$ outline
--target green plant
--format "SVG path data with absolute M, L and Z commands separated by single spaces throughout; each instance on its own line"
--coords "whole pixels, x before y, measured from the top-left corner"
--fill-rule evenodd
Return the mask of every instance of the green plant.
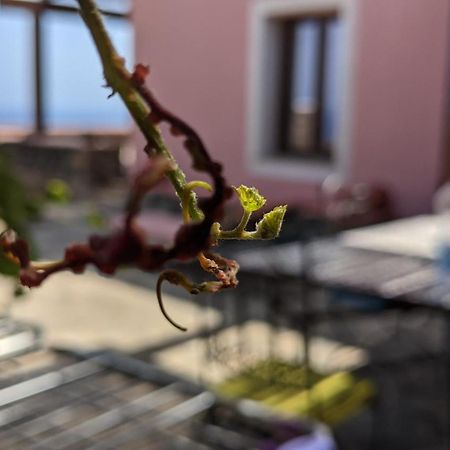
M 29 239 L 26 225 L 30 218 L 35 217 L 38 213 L 38 208 L 37 203 L 31 200 L 27 194 L 20 180 L 15 174 L 7 157 L 3 153 L 0 157 L 0 184 L 5 187 L 0 190 L 0 227 L 9 227 L 15 230 L 23 237 Z M 0 273 L 6 275 L 17 276 L 19 267 L 7 258 L 3 252 L 0 252 Z
M 220 223 L 223 217 L 224 204 L 233 195 L 233 190 L 226 181 L 220 164 L 213 160 L 197 132 L 185 122 L 162 106 L 145 84 L 150 68 L 138 63 L 132 73 L 127 70 L 124 59 L 118 55 L 109 37 L 94 0 L 78 0 L 81 14 L 92 36 L 102 62 L 106 84 L 112 91 L 110 95 L 119 95 L 148 143 L 144 149 L 149 158 L 149 164 L 136 178 L 127 203 L 124 223 L 121 229 L 105 236 L 92 235 L 86 244 L 78 244 L 68 247 L 62 260 L 47 263 L 31 262 L 26 241 L 18 237 L 15 232 L 9 230 L 2 235 L 1 244 L 6 254 L 20 265 L 20 279 L 23 285 L 30 287 L 38 286 L 51 274 L 64 270 L 71 270 L 76 273 L 83 272 L 87 264 L 93 264 L 104 274 L 113 274 L 120 266 L 133 265 L 144 271 L 162 270 L 157 285 L 157 296 L 163 314 L 177 328 L 185 330 L 168 316 L 162 303 L 161 288 L 164 281 L 179 285 L 193 294 L 204 292 L 215 292 L 238 285 L 236 275 L 239 268 L 237 262 L 210 251 L 223 239 L 272 239 L 278 236 L 287 206 L 280 206 L 265 214 L 252 232 L 246 229 L 250 216 L 264 205 L 265 200 L 256 189 L 243 186 L 235 188 L 243 209 L 243 217 L 234 230 L 222 230 Z M 143 198 L 164 177 L 168 177 L 180 201 L 184 224 L 175 235 L 173 247 L 167 248 L 147 243 L 146 238 L 136 225 L 135 219 L 140 210 Z M 167 122 L 171 133 L 182 138 L 184 147 L 190 155 L 194 169 L 210 176 L 211 183 L 200 181 L 188 181 L 164 141 L 159 126 L 160 122 Z M 173 270 L 163 270 L 168 261 L 192 259 L 197 258 L 201 267 L 216 279 L 195 284 L 180 272 Z M 208 197 L 199 199 L 195 193 L 198 188 L 211 192 Z

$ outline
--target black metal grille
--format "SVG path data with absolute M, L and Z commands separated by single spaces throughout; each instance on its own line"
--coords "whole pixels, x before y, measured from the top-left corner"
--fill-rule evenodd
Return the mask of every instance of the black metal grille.
M 114 365 L 127 365 L 132 359 L 115 354 L 104 354 L 80 361 L 73 357 L 62 356 L 54 367 L 47 367 L 26 377 L 18 376 L 7 384 L 4 380 L 0 392 L 0 440 L 2 449 L 73 449 L 202 449 L 211 447 L 194 439 L 191 420 L 212 406 L 215 398 L 211 393 L 199 390 L 181 381 L 177 381 L 168 376 L 163 386 L 163 374 L 145 363 L 128 364 L 127 374 Z
M 241 411 L 237 406 L 218 401 L 214 395 L 199 385 L 171 374 L 153 365 L 121 353 L 111 352 L 102 352 L 95 355 L 78 355 L 54 352 L 42 352 L 54 356 L 52 366 L 47 362 L 31 372 L 25 372 L 22 368 L 31 362 L 29 354 L 15 369 L 2 372 L 4 363 L 0 363 L 0 448 L 18 450 L 114 450 L 118 449 L 135 450 L 141 449 L 194 450 L 249 450 L 262 448 L 267 441 L 280 443 L 297 436 L 311 433 L 310 425 L 289 421 L 291 432 L 285 433 L 286 422 L 269 416 L 254 406 L 250 415 Z

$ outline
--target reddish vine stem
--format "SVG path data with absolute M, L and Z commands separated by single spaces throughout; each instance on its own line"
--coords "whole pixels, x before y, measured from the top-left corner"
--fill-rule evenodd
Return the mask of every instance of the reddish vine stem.
M 72 245 L 66 248 L 63 259 L 49 264 L 37 264 L 30 260 L 28 243 L 10 231 L 0 235 L 0 246 L 8 257 L 20 266 L 19 277 L 24 286 L 33 287 L 38 286 L 50 275 L 63 270 L 70 270 L 75 273 L 82 273 L 89 263 L 105 274 L 113 274 L 121 266 L 133 266 L 147 272 L 163 269 L 167 262 L 197 258 L 202 268 L 215 277 L 216 281 L 208 281 L 197 284 L 192 282 L 179 272 L 171 269 L 162 271 L 158 280 L 156 290 L 159 306 L 164 317 L 174 326 L 183 331 L 187 330 L 169 317 L 162 300 L 161 291 L 164 280 L 180 286 L 192 294 L 203 292 L 215 292 L 238 285 L 236 275 L 239 269 L 237 262 L 207 251 L 216 244 L 219 232 L 212 232 L 218 225 L 223 216 L 225 202 L 231 197 L 233 191 L 223 176 L 221 164 L 213 160 L 198 133 L 188 124 L 163 106 L 145 85 L 146 78 L 149 73 L 149 68 L 139 63 L 131 74 L 125 67 L 124 61 L 116 52 L 107 33 L 94 0 L 79 0 L 81 13 L 91 33 L 102 61 L 106 82 L 111 89 L 119 94 L 148 142 L 146 150 L 150 160 L 149 166 L 135 179 L 126 207 L 126 214 L 121 228 L 106 235 L 91 235 L 86 243 Z M 135 220 L 140 211 L 145 195 L 167 175 L 181 201 L 185 222 L 176 233 L 172 247 L 167 248 L 147 242 L 147 237 L 138 227 Z M 184 137 L 183 144 L 190 156 L 195 170 L 208 174 L 212 178 L 213 191 L 211 195 L 198 201 L 192 190 L 203 182 L 187 183 L 184 174 L 163 142 L 158 125 L 161 121 L 168 123 L 172 134 Z M 280 228 L 268 219 L 266 224 L 263 220 L 258 233 L 262 236 L 268 229 L 268 235 L 276 236 Z M 246 221 L 237 231 L 242 235 L 250 213 L 246 213 Z M 252 198 L 259 195 L 251 191 Z M 211 188 L 206 182 L 203 187 Z

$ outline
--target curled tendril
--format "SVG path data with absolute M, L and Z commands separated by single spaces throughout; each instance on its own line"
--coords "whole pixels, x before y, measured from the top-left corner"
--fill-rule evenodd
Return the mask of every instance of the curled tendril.
M 197 284 L 188 279 L 185 275 L 178 271 L 172 269 L 164 270 L 159 276 L 156 287 L 156 294 L 161 311 L 165 318 L 175 327 L 183 331 L 187 331 L 187 328 L 181 326 L 172 319 L 165 310 L 162 298 L 162 283 L 166 281 L 174 285 L 182 287 L 188 292 L 193 295 L 203 292 L 215 293 L 224 289 L 235 287 L 238 283 L 236 276 L 239 266 L 236 261 L 225 258 L 219 254 L 211 253 L 205 255 L 202 253 L 199 257 L 200 264 L 205 271 L 214 274 L 218 281 L 208 281 Z
M 162 283 L 166 281 L 172 284 L 182 287 L 192 294 L 198 294 L 199 290 L 186 277 L 182 273 L 175 270 L 168 269 L 162 272 L 159 276 L 156 287 L 156 293 L 159 306 L 162 313 L 167 320 L 175 327 L 182 331 L 186 332 L 187 328 L 184 327 L 175 322 L 168 314 L 165 309 L 162 297 Z
M 209 183 L 202 181 L 193 181 L 187 183 L 184 188 L 183 193 L 181 200 L 182 211 L 183 219 L 184 223 L 188 223 L 191 219 L 189 211 L 189 205 L 191 192 L 192 192 L 197 188 L 202 188 L 208 191 L 208 192 L 212 192 L 213 188 Z

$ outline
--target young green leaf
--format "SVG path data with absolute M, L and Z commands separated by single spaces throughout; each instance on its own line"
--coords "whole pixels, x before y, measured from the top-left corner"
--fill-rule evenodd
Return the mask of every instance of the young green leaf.
M 239 198 L 241 205 L 245 212 L 250 213 L 254 212 L 260 209 L 266 203 L 266 199 L 260 194 L 256 188 L 252 187 L 251 188 L 241 184 L 238 188 L 234 187 L 235 190 Z
M 257 236 L 261 239 L 274 239 L 279 235 L 284 217 L 287 209 L 287 204 L 282 206 L 277 206 L 271 211 L 265 214 L 261 220 L 256 225 L 256 230 Z

